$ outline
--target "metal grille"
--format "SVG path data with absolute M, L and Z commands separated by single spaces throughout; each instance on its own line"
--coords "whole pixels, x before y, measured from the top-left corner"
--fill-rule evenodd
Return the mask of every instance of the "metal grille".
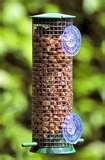
M 37 141 L 40 148 L 41 146 L 50 147 L 64 147 L 69 145 L 64 140 L 62 134 L 62 125 L 64 121 L 66 115 L 71 111 L 72 111 L 73 100 L 72 79 L 72 62 L 73 62 L 72 58 L 66 55 L 63 51 L 61 47 L 60 36 L 63 32 L 65 27 L 72 24 L 71 19 L 33 19 L 33 28 L 32 26 L 33 34 L 33 58 L 32 81 L 32 133 L 33 141 Z

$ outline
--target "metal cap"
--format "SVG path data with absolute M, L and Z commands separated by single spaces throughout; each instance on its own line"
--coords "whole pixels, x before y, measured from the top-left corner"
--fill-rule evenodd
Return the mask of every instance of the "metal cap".
M 34 15 L 30 17 L 35 18 L 39 18 L 37 19 L 43 18 L 41 19 L 46 18 L 44 19 L 49 18 L 56 19 L 60 19 L 64 18 L 65 20 L 65 18 L 70 19 L 72 19 L 76 17 L 77 16 L 64 14 L 58 13 L 43 13 L 45 14 Z

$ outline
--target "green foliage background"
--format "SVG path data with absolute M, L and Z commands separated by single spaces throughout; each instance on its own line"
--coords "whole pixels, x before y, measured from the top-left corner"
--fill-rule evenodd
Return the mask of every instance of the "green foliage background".
M 105 0 L 45 0 L 0 0 L 0 160 L 51 160 L 49 159 L 68 160 L 70 159 L 75 160 L 105 160 Z M 28 149 L 21 148 L 21 143 L 26 142 L 31 142 L 31 122 L 30 117 L 31 113 L 31 76 L 32 54 L 32 38 L 31 27 L 32 27 L 30 15 L 37 14 L 45 12 L 54 12 L 56 11 L 68 14 L 73 14 L 77 16 L 77 18 L 73 24 L 76 24 L 81 31 L 82 35 L 82 44 L 80 52 L 74 59 L 74 110 L 80 114 L 83 120 L 84 124 L 84 132 L 83 136 L 85 140 L 84 144 L 76 146 L 77 152 L 74 156 L 49 156 L 29 153 Z

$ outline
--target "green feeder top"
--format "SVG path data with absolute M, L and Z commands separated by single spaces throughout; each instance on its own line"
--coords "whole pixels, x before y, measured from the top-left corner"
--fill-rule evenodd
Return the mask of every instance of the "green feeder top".
M 59 19 L 63 18 L 65 18 L 69 19 L 67 18 L 71 19 L 76 17 L 76 16 L 64 14 L 58 13 L 46 13 L 38 15 L 33 15 L 32 18 L 40 18 L 38 19 L 43 18 L 49 18 L 56 19 L 61 18 Z

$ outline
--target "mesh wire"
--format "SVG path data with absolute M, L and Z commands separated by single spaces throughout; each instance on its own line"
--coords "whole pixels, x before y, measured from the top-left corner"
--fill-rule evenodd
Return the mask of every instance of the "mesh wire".
M 72 111 L 73 100 L 72 79 L 72 63 L 73 61 L 71 57 L 67 56 L 66 56 L 61 47 L 60 37 L 63 32 L 65 27 L 71 25 L 71 22 L 72 23 L 70 19 L 53 19 L 33 19 L 32 35 L 33 39 L 33 56 L 32 79 L 32 135 L 33 141 L 37 141 L 39 146 L 48 147 L 64 147 L 70 145 L 68 144 L 67 144 L 63 138 L 62 133 L 62 125 L 64 121 L 66 115 L 71 111 Z

